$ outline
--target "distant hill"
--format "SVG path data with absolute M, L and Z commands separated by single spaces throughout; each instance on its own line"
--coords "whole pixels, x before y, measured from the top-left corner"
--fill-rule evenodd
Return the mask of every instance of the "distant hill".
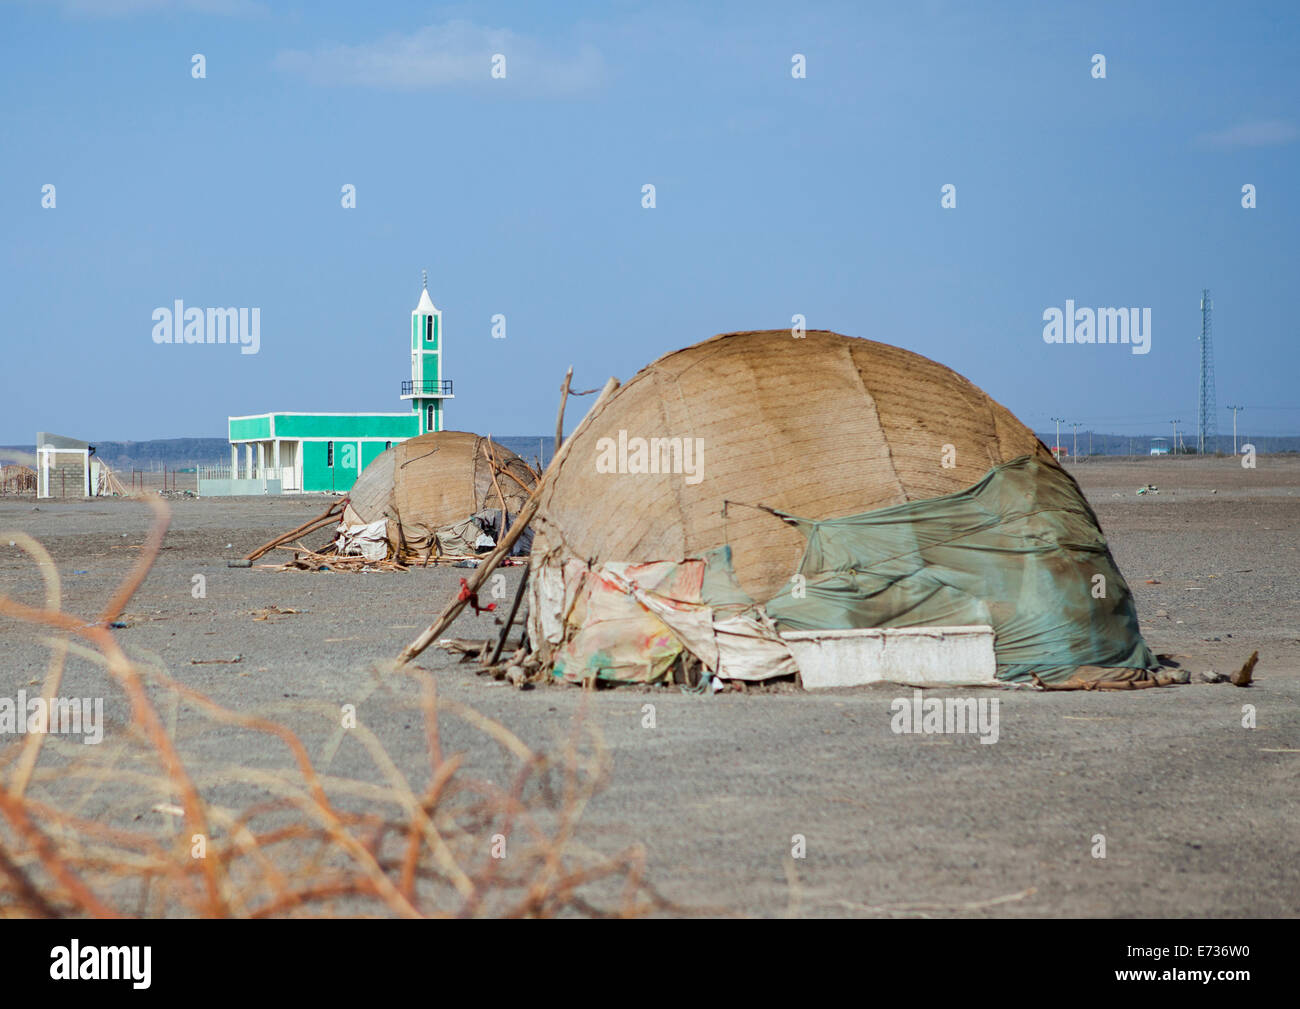
M 115 469 L 185 468 L 198 465 L 229 464 L 229 442 L 220 438 L 176 438 L 133 442 L 93 441 L 99 456 Z M 1091 451 L 1095 455 L 1148 455 L 1153 435 L 1134 436 L 1093 433 Z M 540 454 L 542 464 L 548 463 L 553 452 L 553 438 L 549 436 L 496 436 L 495 440 L 534 465 Z M 1253 436 L 1238 438 L 1239 446 L 1249 440 L 1260 454 L 1300 452 L 1300 436 Z M 34 464 L 35 445 L 0 446 L 0 463 Z M 1079 455 L 1089 455 L 1088 433 L 1080 430 L 1078 441 Z M 1062 431 L 1061 444 L 1072 452 L 1075 444 L 1073 434 Z M 1219 439 L 1220 452 L 1231 453 L 1233 440 L 1220 434 Z M 1037 433 L 1039 438 L 1050 447 L 1055 440 L 1055 431 Z M 1195 433 L 1184 443 L 1194 448 Z
M 150 469 L 157 468 L 180 469 L 199 465 L 230 464 L 230 444 L 222 438 L 178 438 L 140 441 L 90 441 L 96 448 L 96 454 L 115 469 Z M 553 438 L 548 436 L 498 436 L 494 440 L 532 463 L 543 452 L 545 462 L 551 458 Z M 31 466 L 34 462 L 35 444 L 15 446 L 0 446 L 0 463 L 20 463 Z
M 229 442 L 220 438 L 176 438 L 133 442 L 105 441 L 89 441 L 96 449 L 96 455 L 115 469 L 166 467 L 176 469 L 202 464 L 229 463 Z M 0 446 L 0 462 L 23 461 L 30 465 L 35 452 L 35 444 L 19 446 Z

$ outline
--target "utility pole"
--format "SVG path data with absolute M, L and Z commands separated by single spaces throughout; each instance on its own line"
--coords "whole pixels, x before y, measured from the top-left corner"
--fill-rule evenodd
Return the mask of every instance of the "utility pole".
M 1089 431 L 1089 457 L 1091 458 L 1093 454 L 1093 433 L 1091 429 Z
M 1225 407 L 1233 412 L 1233 456 L 1237 455 L 1237 415 L 1238 411 L 1244 411 L 1244 406 L 1236 405 L 1228 405 Z
M 1077 432 L 1078 422 L 1071 422 L 1073 427 L 1073 436 L 1074 440 L 1072 452 L 1076 460 L 1078 455 L 1078 447 Z
M 1056 430 L 1055 454 L 1059 462 L 1060 448 L 1061 450 L 1060 439 L 1060 423 L 1067 423 L 1064 418 L 1054 417 L 1050 419 L 1056 423 Z
M 1178 452 L 1178 442 L 1177 425 L 1181 422 L 1180 419 L 1175 419 L 1170 421 L 1173 426 L 1173 452 L 1176 456 Z

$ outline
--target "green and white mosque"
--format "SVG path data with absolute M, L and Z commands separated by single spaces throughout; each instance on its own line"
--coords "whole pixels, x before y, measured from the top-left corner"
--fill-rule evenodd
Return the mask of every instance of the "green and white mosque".
M 453 382 L 444 377 L 442 361 L 443 337 L 442 315 L 427 293 L 427 276 L 417 306 L 411 314 L 411 378 L 401 385 L 401 399 L 409 403 L 410 410 L 397 413 L 307 413 L 279 412 L 228 418 L 228 436 L 231 448 L 231 480 L 201 480 L 200 495 L 258 494 L 307 491 L 347 492 L 365 467 L 387 448 L 400 441 L 443 428 L 445 402 L 453 398 Z

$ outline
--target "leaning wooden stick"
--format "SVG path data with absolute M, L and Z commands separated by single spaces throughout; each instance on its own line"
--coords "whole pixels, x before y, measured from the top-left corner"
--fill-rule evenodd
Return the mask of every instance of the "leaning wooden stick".
M 557 416 L 556 427 L 553 444 L 553 457 L 558 453 L 563 441 L 563 423 L 573 370 L 570 365 L 562 384 L 560 402 Z
M 274 538 L 246 555 L 245 560 L 256 560 L 275 547 L 279 545 L 335 522 L 349 501 L 346 497 L 333 503 L 322 514 L 292 530 Z
M 404 665 L 420 654 L 447 629 L 492 572 L 509 553 L 513 545 L 531 521 L 540 506 L 542 494 L 554 478 L 578 435 L 594 417 L 608 397 L 619 387 L 619 381 L 612 376 L 605 385 L 595 403 L 574 432 L 554 455 L 533 492 L 514 522 L 494 550 L 485 557 L 468 583 L 467 588 L 445 608 L 438 618 L 400 653 L 397 660 L 398 666 Z
M 528 583 L 530 569 L 525 565 L 518 585 L 512 604 L 507 614 L 499 636 L 487 664 L 492 667 L 499 661 L 509 634 L 514 622 Z
M 486 450 L 492 484 L 497 493 L 501 513 L 499 524 L 493 533 L 498 537 L 506 530 L 508 519 L 507 507 L 503 492 L 497 479 L 497 463 L 493 449 L 490 432 L 486 442 Z

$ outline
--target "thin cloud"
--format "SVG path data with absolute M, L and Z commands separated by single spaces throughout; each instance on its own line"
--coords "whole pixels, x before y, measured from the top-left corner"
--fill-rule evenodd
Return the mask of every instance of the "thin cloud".
M 1300 133 L 1294 124 L 1279 120 L 1272 120 L 1238 125 L 1218 132 L 1201 134 L 1198 138 L 1199 146 L 1220 149 L 1266 147 L 1284 145 L 1295 140 Z
M 89 18 L 119 18 L 150 14 L 175 12 L 244 17 L 263 16 L 269 13 L 265 5 L 255 0 L 55 0 L 55 4 L 65 15 Z
M 519 94 L 556 97 L 585 93 L 601 85 L 605 75 L 604 59 L 596 49 L 586 44 L 566 53 L 506 29 L 486 28 L 461 19 L 357 45 L 331 45 L 312 52 L 290 50 L 279 53 L 273 63 L 278 69 L 300 75 L 315 84 L 355 86 L 410 91 L 471 87 L 507 90 Z M 494 55 L 505 56 L 505 79 L 494 79 L 491 75 Z

